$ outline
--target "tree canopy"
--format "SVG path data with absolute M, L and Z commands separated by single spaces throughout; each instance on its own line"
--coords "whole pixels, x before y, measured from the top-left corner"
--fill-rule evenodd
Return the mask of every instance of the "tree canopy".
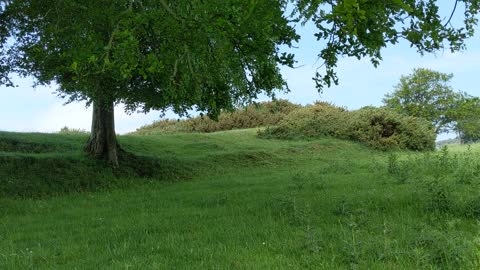
M 393 109 L 398 112 L 404 114 L 427 119 L 434 125 L 437 134 L 454 129 L 453 128 L 460 109 L 460 102 L 465 94 L 459 92 L 455 92 L 449 84 L 450 80 L 453 78 L 453 74 L 446 74 L 428 69 L 420 68 L 414 70 L 409 76 L 401 76 L 400 81 L 395 87 L 394 92 L 386 95 L 383 101 L 386 106 Z
M 431 122 L 435 128 L 436 134 L 453 131 L 458 133 L 463 142 L 472 142 L 480 139 L 480 123 L 478 115 L 480 114 L 480 99 L 469 95 L 465 92 L 456 91 L 448 84 L 453 77 L 453 74 L 448 74 L 428 69 L 420 68 L 414 70 L 411 75 L 401 77 L 399 83 L 395 88 L 394 92 L 387 94 L 383 101 L 386 106 L 400 113 L 407 115 L 424 118 Z
M 299 39 L 294 27 L 296 23 L 314 22 L 318 30 L 314 35 L 326 45 L 319 49 L 318 57 L 324 62 L 325 72 L 319 71 L 314 78 L 319 89 L 338 82 L 335 67 L 340 56 L 369 57 L 374 65 L 378 65 L 381 59 L 381 49 L 402 39 L 406 39 L 421 53 L 447 48 L 453 51 L 463 49 L 464 40 L 473 35 L 480 0 L 459 0 L 454 2 L 465 6 L 463 25 L 456 27 L 440 17 L 438 6 L 435 0 L 233 0 L 189 1 L 184 0 L 0 0 L 0 83 L 9 83 L 8 74 L 15 73 L 36 78 L 38 84 L 57 83 L 59 94 L 73 100 L 85 100 L 93 105 L 92 133 L 87 150 L 94 156 L 108 159 L 115 165 L 118 146 L 115 137 L 112 106 L 117 103 L 124 103 L 128 112 L 171 109 L 180 115 L 191 109 L 204 111 L 215 117 L 221 110 L 233 108 L 234 104 L 252 100 L 262 93 L 272 96 L 278 90 L 289 90 L 279 70 L 279 65 L 294 66 L 294 55 L 284 52 L 281 48 L 290 46 Z
M 33 75 L 39 84 L 57 83 L 59 94 L 73 100 L 86 100 L 94 105 L 91 138 L 87 150 L 95 156 L 108 159 L 117 164 L 117 156 L 113 117 L 113 104 L 124 103 L 129 112 L 170 109 L 182 115 L 192 108 L 217 116 L 222 109 L 231 109 L 235 103 L 252 100 L 260 93 L 271 95 L 277 90 L 287 89 L 279 70 L 279 65 L 293 66 L 293 55 L 279 52 L 280 45 L 288 45 L 299 38 L 284 14 L 286 2 L 274 0 L 253 1 L 233 0 L 190 1 L 184 0 L 169 1 L 165 0 L 152 1 L 124 0 L 111 1 L 85 0 L 16 0 L 3 2 L 5 7 L 0 17 L 0 21 L 14 41 L 13 45 L 3 49 L 2 58 L 10 64 L 10 70 L 26 76 Z
M 314 35 L 320 41 L 325 41 L 326 45 L 320 50 L 318 57 L 323 63 L 324 71 L 317 72 L 314 79 L 319 89 L 339 82 L 335 70 L 339 57 L 344 56 L 360 58 L 368 57 L 374 66 L 378 66 L 382 59 L 381 50 L 387 46 L 396 44 L 401 40 L 406 40 L 421 54 L 434 52 L 444 48 L 454 51 L 465 49 L 464 40 L 474 35 L 474 28 L 477 24 L 478 20 L 476 16 L 479 12 L 480 0 L 460 0 L 450 1 L 452 5 L 450 16 L 445 19 L 440 13 L 438 0 L 385 0 L 381 1 L 361 0 L 292 0 L 296 8 L 293 14 L 297 16 L 297 21 L 306 22 L 310 20 L 314 22 L 318 30 Z M 459 13 L 460 7 L 462 7 L 463 22 L 455 26 L 451 21 L 454 15 Z
M 461 99 L 460 108 L 457 113 L 456 118 L 455 130 L 458 134 L 460 138 L 462 143 L 471 143 L 480 141 L 480 98 L 467 96 Z
M 5 24 L 16 41 L 9 54 L 10 62 L 15 63 L 14 70 L 24 75 L 32 75 L 42 84 L 53 82 L 58 83 L 60 93 L 67 95 L 73 100 L 94 100 L 98 97 L 126 104 L 128 111 L 171 108 L 180 115 L 193 106 L 200 110 L 215 114 L 221 109 L 230 108 L 233 103 L 243 98 L 252 99 L 261 91 L 271 94 L 274 89 L 283 89 L 285 85 L 279 72 L 277 64 L 293 65 L 293 55 L 280 54 L 278 46 L 291 44 L 298 37 L 283 14 L 284 4 L 276 0 L 253 1 L 231 0 L 190 1 L 144 1 L 122 0 L 113 1 L 79 0 L 60 1 L 52 0 L 16 0 L 8 4 L 4 17 Z

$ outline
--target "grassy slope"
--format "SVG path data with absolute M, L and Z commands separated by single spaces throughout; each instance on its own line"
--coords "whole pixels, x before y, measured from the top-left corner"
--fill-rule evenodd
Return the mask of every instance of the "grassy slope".
M 154 158 L 167 165 L 161 171 L 165 178 L 144 180 L 131 176 L 114 178 L 105 168 L 95 167 L 78 151 L 85 140 L 84 136 L 0 133 L 0 139 L 12 139 L 37 145 L 48 145 L 39 153 L 13 153 L 12 149 L 0 153 L 0 170 L 14 166 L 7 161 L 15 158 L 37 164 L 39 160 L 51 160 L 47 164 L 70 158 L 75 165 L 79 177 L 97 177 L 105 182 L 116 182 L 115 188 L 85 188 L 86 192 L 29 199 L 8 196 L 0 199 L 0 269 L 268 269 L 428 269 L 433 268 L 478 269 L 478 224 L 476 219 L 449 212 L 432 211 L 425 207 L 424 195 L 413 182 L 400 184 L 386 173 L 386 154 L 370 150 L 360 145 L 338 140 L 286 141 L 256 139 L 254 129 L 208 134 L 180 134 L 156 136 L 124 136 L 119 139 L 126 149 L 142 156 Z M 41 170 L 45 164 L 36 166 L 19 167 L 26 177 L 34 177 L 25 170 Z M 60 169 L 57 173 L 49 168 L 38 180 L 66 173 Z M 178 177 L 173 181 L 163 181 L 170 177 Z M 92 168 L 101 172 L 88 174 Z M 176 172 L 189 171 L 186 175 Z

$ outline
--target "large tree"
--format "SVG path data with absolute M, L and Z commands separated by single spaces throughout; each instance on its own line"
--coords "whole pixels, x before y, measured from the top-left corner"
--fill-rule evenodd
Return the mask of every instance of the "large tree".
M 12 71 L 26 76 L 33 75 L 40 84 L 57 83 L 59 93 L 72 100 L 85 100 L 93 106 L 92 130 L 86 149 L 94 157 L 106 159 L 117 167 L 119 147 L 115 136 L 114 121 L 114 105 L 120 102 L 124 103 L 128 111 L 133 112 L 139 109 L 143 111 L 172 109 L 180 115 L 193 107 L 215 116 L 220 110 L 232 108 L 235 103 L 253 99 L 261 92 L 272 95 L 274 90 L 285 89 L 285 84 L 280 74 L 278 64 L 293 65 L 293 56 L 279 52 L 279 45 L 289 45 L 298 38 L 283 13 L 286 2 L 274 0 L 251 1 L 239 0 L 210 0 L 206 1 L 174 0 L 64 0 L 16 0 L 3 2 L 6 7 L 0 21 L 8 30 L 14 41 L 2 57 L 12 64 Z
M 196 0 L 0 0 L 0 83 L 9 81 L 5 75 L 12 72 L 35 77 L 39 84 L 57 83 L 59 94 L 66 96 L 71 100 L 86 100 L 93 105 L 92 133 L 86 148 L 93 156 L 109 160 L 114 166 L 118 165 L 117 153 L 120 149 L 115 138 L 113 108 L 116 103 L 124 103 L 128 111 L 157 109 L 162 110 L 170 108 L 181 115 L 191 108 L 217 115 L 221 110 L 232 108 L 235 103 L 253 99 L 260 93 L 273 94 L 275 90 L 286 89 L 286 85 L 279 71 L 278 65 L 294 65 L 293 55 L 280 51 L 298 39 L 292 23 L 313 21 L 319 30 L 315 35 L 326 46 L 319 50 L 319 57 L 324 63 L 325 71 L 317 73 L 315 78 L 318 88 L 338 82 L 335 69 L 339 56 L 369 57 L 375 66 L 381 61 L 381 48 L 405 38 L 421 53 L 434 51 L 446 47 L 454 51 L 462 49 L 464 39 L 472 35 L 480 0 L 457 0 L 452 8 L 452 14 L 458 4 L 465 4 L 463 25 L 453 27 L 448 18 L 441 19 L 436 0 Z M 287 17 L 287 9 L 292 17 Z
M 423 68 L 417 68 L 410 74 L 406 76 L 401 76 L 400 81 L 395 87 L 393 92 L 385 95 L 383 101 L 386 106 L 400 113 L 426 119 L 431 122 L 435 128 L 436 134 L 453 130 L 461 108 L 461 102 L 466 94 L 459 92 L 455 92 L 449 83 L 454 74 L 448 74 Z

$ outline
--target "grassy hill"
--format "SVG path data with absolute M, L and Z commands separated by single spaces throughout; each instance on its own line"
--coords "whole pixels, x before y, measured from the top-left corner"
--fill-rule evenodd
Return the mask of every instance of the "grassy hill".
M 480 215 L 480 173 L 479 146 L 459 146 L 434 153 L 394 152 L 379 152 L 349 141 L 326 138 L 306 140 L 268 140 L 258 138 L 254 129 L 203 134 L 172 134 L 141 136 L 120 136 L 119 141 L 126 150 L 133 153 L 122 160 L 123 170 L 116 171 L 87 159 L 80 150 L 87 136 L 78 135 L 0 133 L 0 269 L 418 269 L 478 269 L 480 265 L 479 219 Z

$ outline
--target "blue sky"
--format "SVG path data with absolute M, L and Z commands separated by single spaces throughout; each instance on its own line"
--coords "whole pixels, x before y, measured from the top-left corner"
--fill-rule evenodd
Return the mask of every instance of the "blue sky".
M 369 105 L 381 106 L 381 100 L 386 93 L 390 92 L 397 83 L 401 75 L 407 75 L 415 68 L 428 68 L 442 72 L 455 74 L 451 84 L 454 89 L 465 91 L 474 96 L 480 96 L 480 71 L 480 30 L 477 36 L 467 42 L 467 50 L 453 54 L 448 51 L 439 52 L 434 55 L 421 56 L 405 42 L 386 48 L 383 52 L 383 60 L 378 68 L 373 68 L 368 59 L 360 60 L 349 58 L 344 58 L 339 61 L 337 72 L 340 79 L 340 85 L 324 89 L 323 94 L 319 94 L 315 88 L 312 79 L 318 66 L 322 62 L 316 56 L 322 47 L 321 43 L 315 41 L 313 37 L 314 29 L 311 25 L 300 29 L 300 33 L 303 37 L 299 45 L 299 49 L 294 50 L 300 67 L 295 69 L 282 68 L 282 72 L 291 89 L 290 93 L 277 96 L 301 104 L 307 104 L 319 100 L 329 101 L 341 106 L 354 109 Z M 20 79 L 14 78 L 19 87 L 13 88 L 0 87 L 0 130 L 7 131 L 36 132 L 56 132 L 65 126 L 88 130 L 90 129 L 91 109 L 85 107 L 85 103 L 74 103 L 63 106 L 64 101 L 56 96 L 54 87 L 32 87 L 33 80 L 29 78 Z M 151 112 L 147 114 L 141 114 L 125 115 L 120 105 L 116 110 L 116 128 L 118 133 L 124 133 L 132 131 L 141 126 L 159 119 L 160 112 Z M 451 1 L 439 1 L 442 12 L 447 18 L 452 7 Z M 166 114 L 170 118 L 176 118 L 174 114 Z M 441 138 L 452 137 L 444 134 Z M 459 19 L 462 11 L 457 11 Z

